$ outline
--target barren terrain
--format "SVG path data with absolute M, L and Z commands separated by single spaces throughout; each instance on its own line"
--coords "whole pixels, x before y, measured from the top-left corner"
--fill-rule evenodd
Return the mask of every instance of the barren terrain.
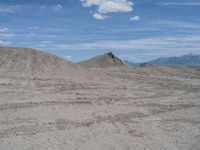
M 28 49 L 6 48 L 0 47 L 0 150 L 103 150 L 200 150 L 200 68 L 196 67 L 188 67 L 168 66 L 164 67 L 158 66 L 143 66 L 136 68 L 130 68 L 124 65 L 111 66 L 102 68 L 89 68 L 80 66 L 63 60 L 55 56 L 40 52 Z

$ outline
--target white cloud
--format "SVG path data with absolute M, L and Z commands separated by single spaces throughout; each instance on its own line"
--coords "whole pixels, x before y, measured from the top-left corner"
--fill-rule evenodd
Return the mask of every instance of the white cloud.
M 72 57 L 68 55 L 67 55 L 63 57 L 67 60 L 70 60 Z
M 11 33 L 2 33 L 4 34 L 0 34 L 0 37 L 3 38 L 11 38 L 15 36 L 15 34 Z
M 93 16 L 95 19 L 102 20 L 106 19 L 107 17 L 108 16 L 104 15 L 98 13 L 94 13 Z
M 9 31 L 9 29 L 5 27 L 1 28 L 0 27 L 0 32 L 5 32 Z
M 124 13 L 133 11 L 133 5 L 134 5 L 132 1 L 128 0 L 80 0 L 82 3 L 84 7 L 88 7 L 97 6 L 97 10 L 95 11 L 98 12 L 93 15 L 98 14 L 98 16 L 103 15 L 101 14 L 116 13 L 122 12 Z M 103 20 L 102 18 L 101 20 Z
M 133 3 L 130 1 L 121 1 L 117 0 L 117 1 L 112 0 L 108 1 L 110 0 L 106 1 L 100 4 L 98 10 L 101 13 L 105 13 L 120 12 L 128 12 L 133 11 Z
M 0 38 L 7 39 L 7 38 L 11 38 L 17 36 L 13 33 L 10 33 L 8 28 L 4 27 L 3 27 L 1 28 L 0 29 Z M 2 41 L 1 43 L 3 43 Z
M 40 28 L 37 26 L 31 26 L 29 27 L 28 28 L 28 29 L 33 30 Z
M 25 36 L 28 38 L 35 36 L 35 34 L 33 33 L 29 33 L 29 34 Z
M 7 46 L 11 44 L 13 42 L 9 41 L 4 41 L 0 40 L 0 45 Z
M 45 5 L 41 5 L 40 8 L 42 10 L 46 9 L 47 6 Z
M 140 17 L 138 16 L 134 16 L 129 19 L 132 21 L 139 21 L 140 19 Z
M 63 7 L 61 4 L 57 4 L 52 6 L 50 5 L 41 5 L 40 8 L 42 11 L 46 10 L 53 11 L 58 12 L 56 11 L 60 11 L 64 8 Z
M 16 5 L 12 5 L 0 4 L 0 13 L 13 13 L 20 8 L 20 7 Z
M 63 9 L 62 5 L 58 4 L 52 7 L 54 11 L 59 11 Z

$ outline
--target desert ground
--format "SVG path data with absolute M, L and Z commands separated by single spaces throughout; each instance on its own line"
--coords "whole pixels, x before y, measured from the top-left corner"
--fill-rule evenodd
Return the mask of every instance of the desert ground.
M 200 150 L 200 67 L 158 66 L 145 64 L 136 68 L 131 68 L 123 64 L 112 63 L 119 60 L 114 57 L 110 57 L 106 55 L 102 55 L 103 59 L 96 61 L 89 61 L 84 65 L 71 63 L 55 56 L 42 52 L 29 49 L 4 47 L 0 47 L 0 150 Z M 94 63 L 102 63 L 103 60 L 104 65 L 100 65 L 94 64 L 88 66 L 89 62 Z M 105 60 L 108 64 L 106 68 Z

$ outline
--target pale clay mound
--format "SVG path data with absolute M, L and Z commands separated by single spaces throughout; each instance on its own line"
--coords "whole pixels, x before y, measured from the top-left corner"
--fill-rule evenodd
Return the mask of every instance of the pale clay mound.
M 3 75 L 13 77 L 20 77 L 33 79 L 36 78 L 43 78 L 47 79 L 58 78 L 67 78 L 73 76 L 73 77 L 77 77 L 80 72 L 81 72 L 83 76 L 84 74 L 80 68 L 76 65 L 63 59 L 59 58 L 58 57 L 44 52 L 26 48 L 18 48 L 4 47 L 0 47 L 0 63 L 1 67 L 0 71 L 0 75 Z
M 155 66 L 151 67 L 141 67 L 133 69 L 116 65 L 108 67 L 102 67 L 94 69 L 87 68 L 83 68 L 52 55 L 42 52 L 30 49 L 12 48 L 6 48 L 0 47 L 0 150 L 200 150 L 200 68 L 174 67 L 175 66 L 164 67 Z

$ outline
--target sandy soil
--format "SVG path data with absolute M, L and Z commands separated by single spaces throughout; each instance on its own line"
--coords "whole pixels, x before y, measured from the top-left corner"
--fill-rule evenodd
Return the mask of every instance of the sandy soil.
M 13 55 L 7 54 L 0 56 L 0 68 L 1 72 L 0 77 L 0 150 L 100 150 L 200 150 L 200 68 L 188 68 L 171 66 L 169 67 L 142 67 L 134 69 L 124 67 L 118 67 L 82 69 L 73 64 L 68 65 L 74 71 L 70 71 L 68 77 L 64 77 L 63 71 L 59 77 L 59 71 L 55 76 L 47 75 L 51 72 L 50 68 L 45 74 L 30 72 L 30 61 L 19 62 Z M 47 65 L 42 66 L 39 62 L 39 67 L 43 70 Z M 28 69 L 20 68 L 23 64 Z M 12 68 L 11 67 L 15 61 L 16 66 Z M 10 57 L 14 57 L 12 61 Z M 16 77 L 13 73 L 17 74 Z

